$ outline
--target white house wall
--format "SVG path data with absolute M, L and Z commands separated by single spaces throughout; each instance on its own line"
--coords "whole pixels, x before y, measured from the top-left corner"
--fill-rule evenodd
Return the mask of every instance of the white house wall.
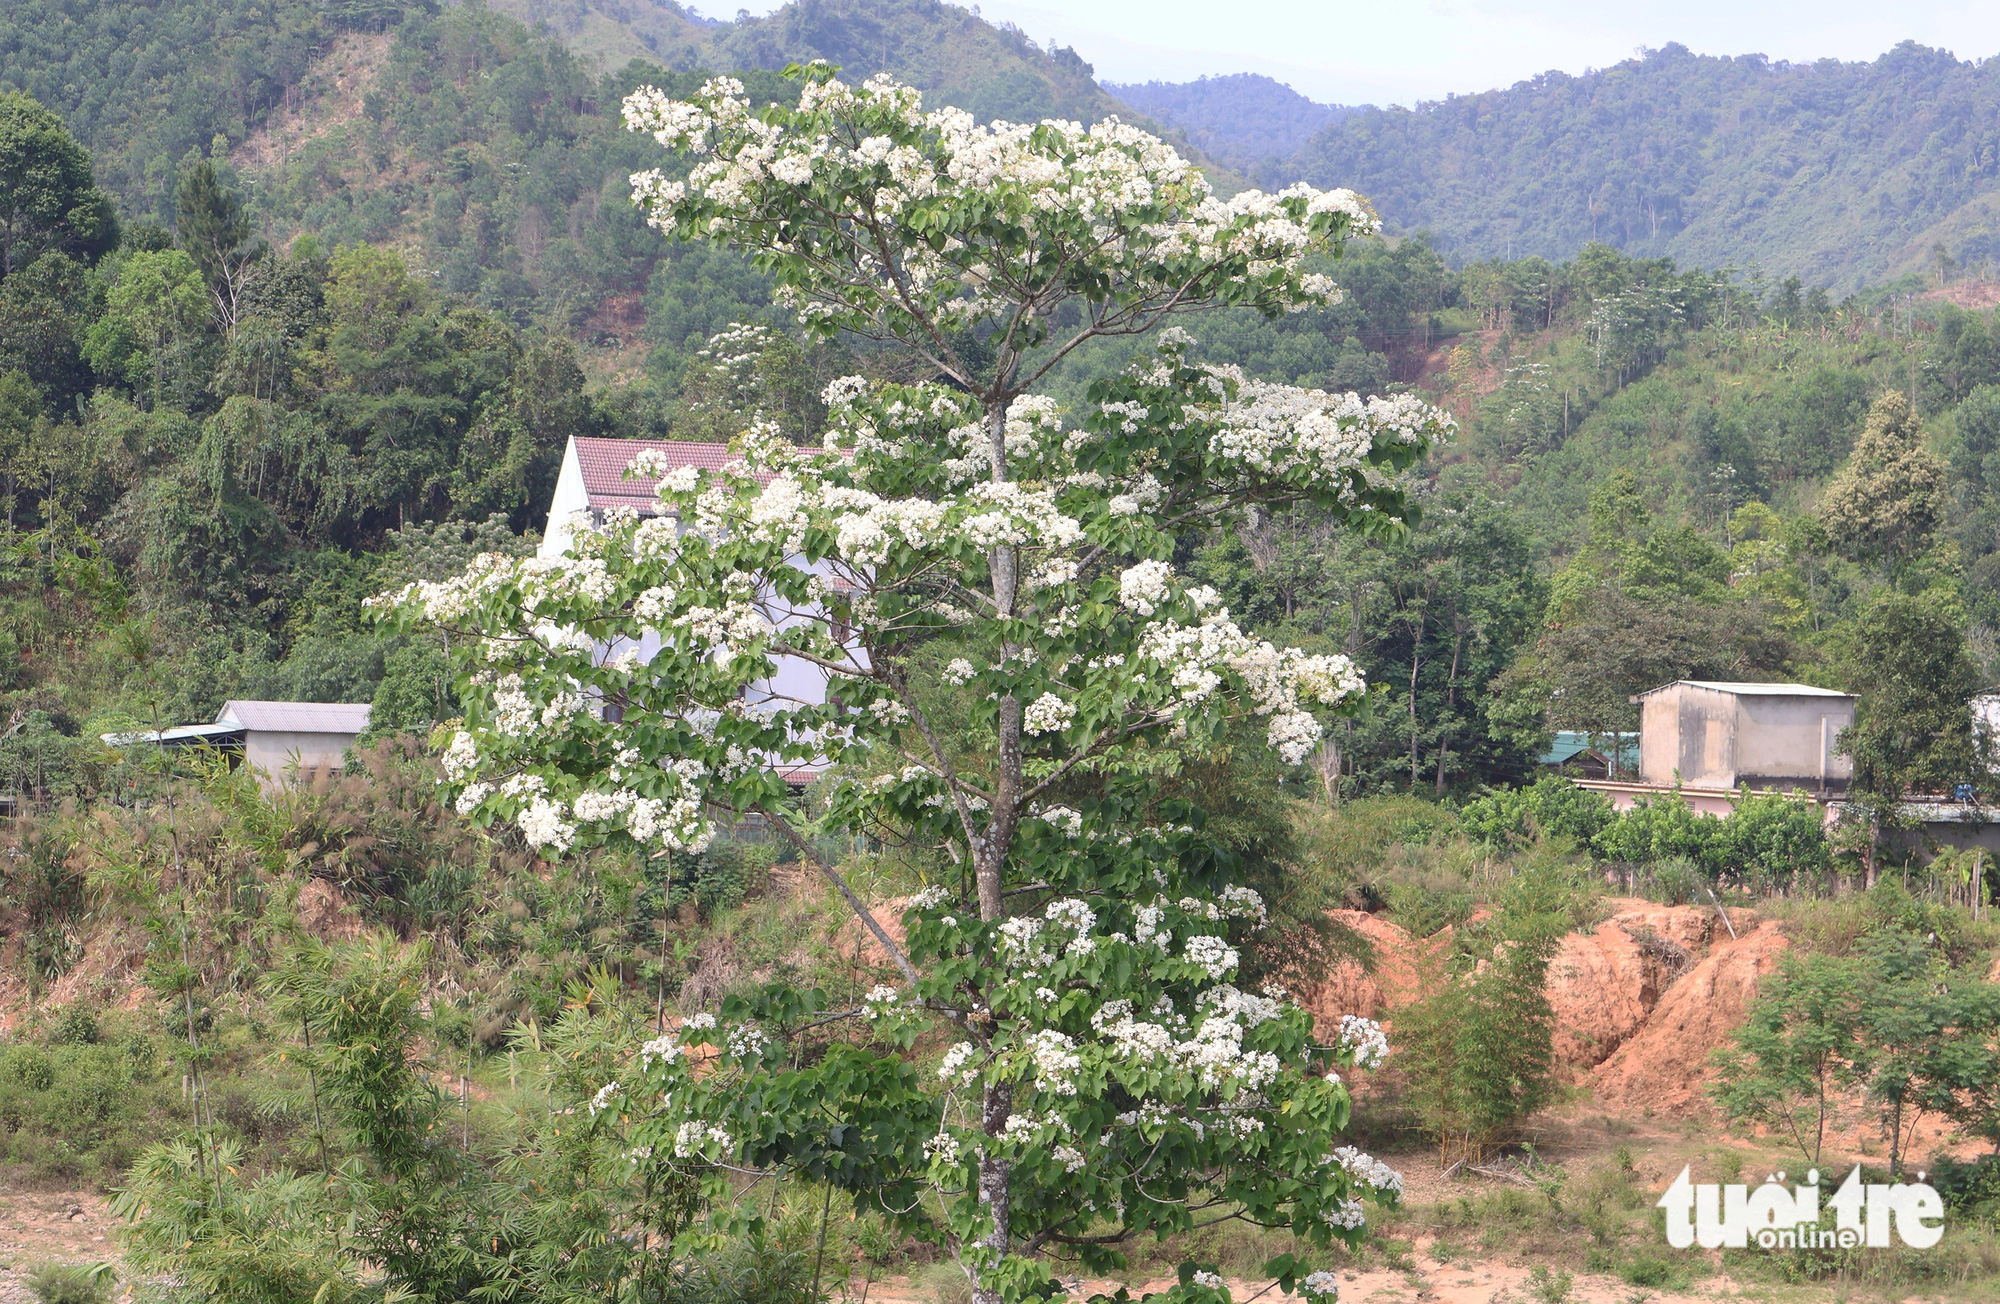
M 590 510 L 588 492 L 575 442 L 573 436 L 567 443 L 547 522 L 538 554 L 543 560 L 561 557 L 569 548 L 572 536 L 570 523 L 575 514 Z
M 252 730 L 245 733 L 245 762 L 251 766 L 265 787 L 283 785 L 291 782 L 295 766 L 301 780 L 308 779 L 310 770 L 338 770 L 344 763 L 345 752 L 354 745 L 357 735 Z

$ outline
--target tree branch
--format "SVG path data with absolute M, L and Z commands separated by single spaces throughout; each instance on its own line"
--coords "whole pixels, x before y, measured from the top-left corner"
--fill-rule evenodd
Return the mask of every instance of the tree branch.
M 754 808 L 776 827 L 802 855 L 811 861 L 837 890 L 863 925 L 873 934 L 902 973 L 914 992 L 919 983 L 919 975 L 906 955 L 834 867 L 821 856 L 788 821 L 759 802 Z

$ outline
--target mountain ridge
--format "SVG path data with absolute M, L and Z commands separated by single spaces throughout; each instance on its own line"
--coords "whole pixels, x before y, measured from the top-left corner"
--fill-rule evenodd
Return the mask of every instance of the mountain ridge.
M 1750 268 L 1847 291 L 1923 269 L 1941 241 L 1960 263 L 1991 257 L 2000 245 L 2000 60 L 1977 64 L 1907 41 L 1870 63 L 1776 63 L 1760 56 L 1706 57 L 1675 44 L 1582 76 L 1550 72 L 1507 88 L 1419 104 L 1415 109 L 1370 109 L 1326 126 L 1293 157 L 1293 171 L 1316 185 L 1345 184 L 1369 196 L 1392 229 L 1427 230 L 1455 261 L 1533 254 L 1562 259 L 1595 240 L 1639 256 L 1670 256 L 1685 265 Z

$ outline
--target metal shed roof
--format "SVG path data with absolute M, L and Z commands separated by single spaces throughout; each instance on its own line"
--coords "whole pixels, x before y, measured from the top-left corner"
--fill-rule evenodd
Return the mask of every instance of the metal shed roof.
M 244 727 L 233 723 L 213 724 L 178 726 L 156 731 L 117 732 L 101 734 L 100 738 L 107 746 L 122 747 L 144 742 L 154 742 L 166 746 L 197 745 L 204 742 L 215 743 L 233 742 L 241 744 Z
M 1784 683 L 1681 680 L 1636 695 L 1634 701 L 1679 686 L 1688 686 L 1742 696 L 1762 695 L 1769 696 L 1848 698 L 1853 695 L 1840 691 L 1802 684 Z
M 234 724 L 252 731 L 336 734 L 358 734 L 367 728 L 372 707 L 365 703 L 317 703 L 281 701 L 231 700 L 224 703 L 216 722 Z

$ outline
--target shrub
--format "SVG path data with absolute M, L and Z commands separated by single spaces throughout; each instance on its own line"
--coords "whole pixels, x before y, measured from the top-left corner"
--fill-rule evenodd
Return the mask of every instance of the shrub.
M 1634 865 L 1679 858 L 1699 865 L 1713 877 L 1717 837 L 1722 821 L 1695 812 L 1678 790 L 1661 800 L 1643 800 L 1621 816 L 1607 823 L 1593 839 L 1593 848 L 1606 859 Z
M 108 1262 L 87 1266 L 47 1263 L 38 1266 L 29 1273 L 28 1282 L 41 1304 L 106 1304 L 110 1297 L 110 1290 L 116 1275 Z
M 1525 788 L 1491 790 L 1466 805 L 1460 815 L 1460 826 L 1469 836 L 1496 850 L 1514 843 L 1552 834 L 1586 846 L 1617 818 L 1607 799 L 1560 776 L 1547 775 Z
M 1745 793 L 1721 825 L 1718 851 L 1721 871 L 1732 872 L 1753 889 L 1820 875 L 1832 866 L 1820 806 L 1774 792 L 1752 794 Z
M 1442 1163 L 1462 1158 L 1475 1163 L 1520 1120 L 1546 1104 L 1556 1090 L 1552 1043 L 1554 1018 L 1546 993 L 1546 973 L 1558 940 L 1572 925 L 1576 895 L 1570 866 L 1552 862 L 1526 865 L 1498 894 L 1495 917 L 1462 931 L 1457 954 L 1439 958 L 1426 978 L 1426 994 L 1398 1016 L 1398 1054 L 1409 1083 L 1409 1098 L 1425 1131 L 1438 1146 Z
M 81 1004 L 72 1004 L 64 1009 L 49 1034 L 49 1041 L 56 1045 L 93 1045 L 99 1040 L 99 1027 L 95 1012 Z
M 1698 904 L 1705 879 L 1699 865 L 1685 858 L 1672 858 L 1652 864 L 1647 871 L 1645 880 L 1647 896 L 1665 905 Z

